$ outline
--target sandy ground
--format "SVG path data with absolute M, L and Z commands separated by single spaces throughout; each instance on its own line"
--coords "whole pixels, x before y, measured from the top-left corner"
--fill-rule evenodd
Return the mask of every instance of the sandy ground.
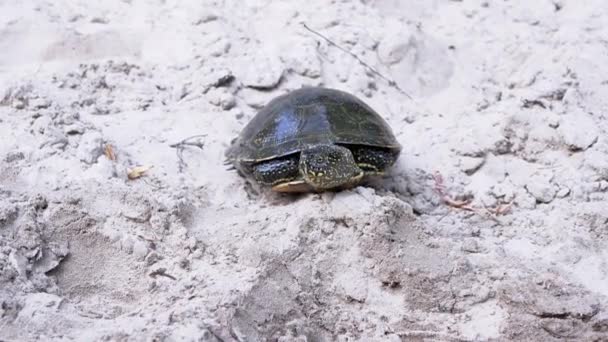
M 422 0 L 194 1 L 28 1 L 0 1 L 0 341 L 62 340 L 101 341 L 553 341 L 608 341 L 608 8 L 603 0 L 475 1 Z M 223 165 L 225 148 L 258 109 L 275 96 L 305 85 L 322 85 L 355 93 L 384 116 L 405 148 L 391 174 L 349 191 L 293 197 L 276 195 L 250 184 Z M 414 98 L 408 97 L 345 52 L 304 28 L 303 23 L 356 55 Z M 152 166 L 140 179 L 127 179 L 128 169 Z M 190 145 L 172 145 L 196 134 Z

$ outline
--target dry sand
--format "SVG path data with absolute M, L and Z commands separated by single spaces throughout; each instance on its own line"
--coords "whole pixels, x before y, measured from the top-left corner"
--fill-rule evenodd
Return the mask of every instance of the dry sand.
M 422 0 L 196 1 L 29 1 L 7 0 L 0 2 L 0 341 L 414 341 L 533 340 L 608 341 L 608 8 L 604 0 L 475 1 Z M 223 166 L 225 148 L 258 109 L 273 97 L 305 85 L 323 85 L 357 94 L 387 119 L 405 149 L 391 174 L 350 191 L 288 198 L 257 188 Z M 413 101 L 345 52 L 303 28 L 302 22 L 356 55 L 413 97 Z M 135 166 L 152 167 L 140 179 L 128 180 L 127 171 Z M 447 200 L 471 199 L 474 211 L 447 205 Z M 193 135 L 205 135 L 180 148 L 170 146 Z M 104 149 L 110 144 L 115 160 Z

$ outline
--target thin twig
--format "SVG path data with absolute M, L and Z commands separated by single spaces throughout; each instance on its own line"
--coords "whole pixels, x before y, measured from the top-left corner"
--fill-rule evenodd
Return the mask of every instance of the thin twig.
M 204 146 L 204 141 L 192 141 L 190 140 L 207 137 L 205 133 L 201 135 L 196 135 L 188 137 L 177 143 L 169 145 L 171 147 L 176 149 L 176 154 L 178 158 L 178 164 L 179 172 L 181 173 L 187 165 L 183 158 L 183 152 L 186 146 L 191 146 L 196 147 L 202 150 Z
M 472 212 L 480 216 L 485 217 L 484 213 L 488 214 L 489 218 L 496 222 L 500 223 L 497 217 L 507 214 L 512 209 L 512 202 L 499 204 L 494 207 L 490 207 L 484 206 L 480 208 L 472 205 L 472 200 L 468 199 L 464 200 L 459 200 L 455 199 L 447 193 L 443 177 L 440 172 L 436 171 L 433 175 L 434 186 L 433 189 L 441 198 L 442 202 L 451 207 Z
M 162 190 L 164 187 L 161 185 L 153 184 L 148 181 L 144 177 L 143 182 L 157 190 Z
M 432 331 L 420 330 L 410 330 L 408 331 L 400 331 L 395 333 L 401 338 L 439 338 L 450 341 L 470 341 L 470 340 L 444 333 Z
M 159 268 L 159 269 L 152 271 L 149 275 L 150 277 L 155 278 L 158 276 L 162 276 L 173 280 L 177 280 L 177 278 L 167 273 L 165 268 Z
M 309 27 L 303 22 L 302 23 L 303 27 L 307 30 L 316 35 L 324 40 L 329 44 L 335 47 L 348 54 L 354 58 L 362 65 L 368 69 L 373 73 L 382 79 L 386 81 L 389 85 L 397 90 L 401 93 L 408 97 L 410 99 L 414 100 L 409 94 L 399 87 L 399 85 L 393 80 L 386 77 L 379 72 L 368 64 L 355 54 L 347 50 L 331 40 L 320 33 L 314 30 Z
M 492 214 L 497 216 L 500 215 L 504 215 L 509 212 L 511 211 L 512 207 L 513 201 L 509 201 L 511 202 L 499 204 L 494 207 L 487 207 L 486 210 Z
M 204 142 L 192 142 L 188 141 L 197 138 L 201 138 L 206 137 L 206 134 L 202 134 L 200 135 L 196 135 L 188 137 L 177 143 L 175 143 L 168 146 L 175 148 L 178 148 L 185 145 L 189 145 L 198 147 L 202 149 L 204 146 Z

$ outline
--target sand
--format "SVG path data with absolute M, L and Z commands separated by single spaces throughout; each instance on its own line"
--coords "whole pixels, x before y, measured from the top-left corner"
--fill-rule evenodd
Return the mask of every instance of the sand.
M 478 1 L 368 1 L 82 1 L 4 1 L 0 3 L 0 341 L 530 341 L 608 341 L 608 85 L 608 9 L 602 0 Z M 361 98 L 386 118 L 404 149 L 392 172 L 349 191 L 284 197 L 252 184 L 224 166 L 224 150 L 257 110 L 276 96 L 306 85 L 343 89 Z M 302 23 L 336 43 L 340 49 L 305 28 Z M 146 170 L 133 180 L 127 175 Z M 379 73 L 363 66 L 351 53 Z

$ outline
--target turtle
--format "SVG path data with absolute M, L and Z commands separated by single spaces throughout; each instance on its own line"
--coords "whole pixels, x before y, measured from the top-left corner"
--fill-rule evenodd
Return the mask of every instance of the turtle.
M 345 189 L 359 185 L 364 177 L 382 174 L 395 163 L 400 154 L 402 147 L 395 137 L 391 128 L 385 120 L 368 105 L 354 95 L 338 89 L 308 86 L 297 89 L 274 98 L 259 110 L 237 137 L 233 139 L 225 153 L 227 163 L 243 176 L 254 179 L 257 183 L 269 186 L 275 192 L 320 192 Z

